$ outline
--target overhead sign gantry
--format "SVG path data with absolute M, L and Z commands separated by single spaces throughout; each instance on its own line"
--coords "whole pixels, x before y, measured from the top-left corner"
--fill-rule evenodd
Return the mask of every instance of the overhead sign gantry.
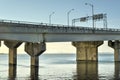
M 87 22 L 88 20 L 92 20 L 93 19 L 95 21 L 103 21 L 103 27 L 106 28 L 107 28 L 107 14 L 100 13 L 102 14 L 96 14 L 92 16 L 83 17 L 74 19 L 72 21 L 72 25 L 75 26 L 75 23 L 78 22 Z

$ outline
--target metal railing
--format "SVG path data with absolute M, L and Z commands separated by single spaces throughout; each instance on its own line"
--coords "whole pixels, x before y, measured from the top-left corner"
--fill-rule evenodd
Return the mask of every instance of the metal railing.
M 23 21 L 9 20 L 4 19 L 0 19 L 0 23 L 9 23 L 20 24 L 33 25 L 39 25 L 37 26 L 42 25 L 48 27 L 52 27 L 50 28 L 54 27 L 58 28 L 56 27 L 60 28 L 60 27 L 68 29 L 70 28 L 74 30 L 76 30 L 77 27 L 79 31 L 80 29 L 84 30 L 89 30 L 102 31 L 107 31 L 120 32 L 120 29 L 108 28 L 95 28 L 93 29 L 92 27 L 88 27 L 76 26 L 71 26 L 58 24 L 52 24 L 44 23 L 40 22 L 42 23 L 37 22 L 33 22 Z

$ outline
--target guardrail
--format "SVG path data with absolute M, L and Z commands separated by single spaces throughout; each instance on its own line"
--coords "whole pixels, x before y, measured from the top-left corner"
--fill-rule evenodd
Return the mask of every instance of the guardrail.
M 68 27 L 68 26 L 69 25 L 56 24 L 43 23 L 41 22 L 42 23 L 38 22 L 34 22 L 22 21 L 12 20 L 0 19 L 0 22 L 8 23 L 12 23 L 23 24 L 29 24 L 36 25 L 40 25 L 53 26 L 57 26 L 55 27 L 59 26 L 64 27 Z M 74 26 L 69 26 L 69 27 L 73 27 Z
M 47 25 L 47 23 L 44 23 L 34 22 L 22 21 L 12 20 L 0 19 L 0 22 L 12 23 L 23 24 L 28 24 L 39 25 L 44 24 L 42 25 Z
M 51 27 L 49 26 L 54 27 L 62 27 L 74 29 L 79 28 L 79 29 L 88 30 L 92 30 L 97 31 L 101 30 L 102 31 L 109 31 L 120 32 L 120 29 L 108 28 L 95 28 L 93 29 L 92 27 L 88 27 L 76 26 L 71 26 L 58 24 L 52 24 L 44 23 L 40 22 L 42 23 L 37 22 L 33 22 L 23 21 L 12 20 L 0 19 L 0 22 L 3 23 L 11 23 L 22 24 L 31 25 L 29 24 L 34 25 L 42 25 L 47 26 Z

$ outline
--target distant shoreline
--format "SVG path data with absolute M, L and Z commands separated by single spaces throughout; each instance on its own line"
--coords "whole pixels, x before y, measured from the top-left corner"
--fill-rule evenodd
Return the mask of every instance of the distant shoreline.
M 52 54 L 57 55 L 63 55 L 61 54 L 65 55 L 69 54 L 73 54 L 77 55 L 74 53 L 43 53 L 42 56 L 43 54 L 46 55 L 47 54 L 48 55 Z M 113 54 L 115 53 L 109 52 L 100 52 L 97 54 Z M 29 55 L 26 53 L 17 53 L 17 55 Z M 0 53 L 0 55 L 8 55 L 10 53 Z
M 0 55 L 6 55 L 8 53 L 0 53 Z

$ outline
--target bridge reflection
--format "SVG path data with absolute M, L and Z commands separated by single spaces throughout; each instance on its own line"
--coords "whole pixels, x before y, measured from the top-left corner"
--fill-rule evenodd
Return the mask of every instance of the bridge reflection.
M 30 72 L 31 77 L 30 75 L 31 80 L 39 80 L 39 74 L 38 76 L 39 72 L 39 68 L 36 66 L 31 66 L 31 74 Z
M 98 62 L 94 62 L 90 61 L 92 62 L 81 61 L 77 61 L 77 80 L 98 80 Z
M 39 68 L 34 66 L 31 66 L 31 68 L 29 80 L 39 80 L 39 79 L 38 76 L 39 78 L 38 72 L 39 74 Z M 14 65 L 9 65 L 9 76 L 8 80 L 16 80 L 17 76 L 16 77 L 17 71 L 17 67 Z M 24 74 L 24 71 L 23 72 Z M 22 74 L 22 73 L 21 72 L 21 74 Z
M 87 79 L 92 80 L 98 80 L 98 62 L 92 62 L 78 61 L 77 64 L 77 68 L 76 66 L 77 70 L 76 68 L 77 72 L 76 70 L 77 74 L 77 78 L 76 76 L 77 80 L 89 80 Z M 31 66 L 31 67 L 30 71 L 31 69 L 30 74 L 30 79 L 28 80 L 39 80 L 39 74 L 38 76 L 39 70 L 39 68 L 34 66 Z M 17 75 L 16 77 L 17 69 L 15 65 L 9 65 L 9 80 L 16 80 L 16 79 Z M 120 65 L 117 65 L 117 67 L 115 68 L 118 72 L 118 66 Z M 23 72 L 24 74 L 24 71 Z
M 99 72 L 98 69 L 98 62 L 89 62 L 81 61 L 77 61 L 76 71 L 77 75 L 75 77 L 74 75 L 74 80 L 101 80 L 101 78 L 98 72 Z M 120 62 L 115 62 L 114 65 L 115 66 L 114 69 L 114 73 L 115 74 L 111 75 L 111 79 L 109 76 L 110 79 L 115 80 L 119 80 L 120 78 Z M 29 80 L 39 80 L 39 74 L 38 76 L 39 70 L 39 68 L 37 67 L 31 66 L 30 77 L 29 75 Z M 15 65 L 9 65 L 9 79 L 7 80 L 16 80 L 17 76 L 16 73 L 17 75 L 17 69 Z M 23 72 L 24 74 L 24 71 Z
M 114 78 L 115 76 L 114 80 L 120 80 L 120 62 L 115 62 L 115 67 Z
M 16 72 L 17 69 L 16 65 L 9 65 L 9 80 L 15 80 L 17 71 Z
M 99 71 L 98 66 L 98 62 L 92 62 L 78 61 L 76 65 L 77 65 L 76 69 L 77 67 L 76 71 L 77 69 L 76 73 L 77 72 L 76 80 L 101 80 L 102 79 L 103 80 L 103 77 L 104 76 L 104 79 L 106 80 L 107 78 L 107 76 L 108 76 L 110 77 L 109 78 L 109 79 L 114 80 L 120 80 L 120 62 L 114 62 L 114 71 L 112 75 L 110 75 L 110 76 L 109 75 L 102 76 L 100 75 L 98 69 Z M 110 65 L 109 67 L 111 67 Z

